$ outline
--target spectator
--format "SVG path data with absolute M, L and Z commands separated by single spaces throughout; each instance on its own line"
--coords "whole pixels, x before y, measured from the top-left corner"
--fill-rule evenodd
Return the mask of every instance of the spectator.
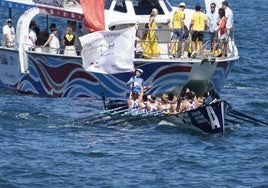
M 231 9 L 229 8 L 228 3 L 227 1 L 223 1 L 222 3 L 222 7 L 225 11 L 225 16 L 227 20 L 226 26 L 227 30 L 227 34 L 229 35 L 230 33 L 230 29 L 232 29 L 234 24 L 233 17 L 233 13 Z
M 173 33 L 171 40 L 170 51 L 168 52 L 172 55 L 171 58 L 175 58 L 175 56 L 183 56 L 184 54 L 184 39 L 185 41 L 184 34 L 184 23 L 185 15 L 184 10 L 186 7 L 185 3 L 183 2 L 182 1 L 179 5 L 179 9 L 177 10 L 173 13 L 173 16 L 172 25 L 170 21 L 169 24 L 169 29 L 174 32 Z M 181 50 L 179 55 L 177 54 L 178 52 L 178 40 L 180 41 L 181 45 Z
M 210 6 L 211 11 L 207 13 L 208 24 L 210 36 L 211 44 L 211 53 L 214 54 L 217 46 L 218 30 L 218 26 L 217 24 L 219 20 L 219 15 L 217 11 L 216 10 L 216 5 L 215 3 L 211 3 Z
M 29 37 L 28 43 L 31 45 L 30 48 L 31 49 L 33 50 L 36 44 L 37 38 L 37 36 L 35 31 L 36 23 L 33 21 L 31 21 L 29 28 L 29 32 L 28 39 Z
M 228 37 L 226 25 L 227 25 L 227 18 L 225 16 L 225 12 L 223 8 L 220 8 L 219 11 L 219 15 L 220 19 L 219 24 L 219 37 L 221 45 L 221 51 L 222 51 L 221 56 L 223 59 L 226 55 L 227 51 Z
M 45 44 L 40 47 L 46 47 L 48 44 L 50 48 L 49 52 L 53 54 L 58 54 L 60 46 L 59 40 L 56 35 L 57 35 L 57 31 L 58 32 L 56 27 L 57 26 L 53 24 L 52 23 L 50 28 L 51 30 L 51 34 L 50 34 L 48 39 L 45 43 Z
M 12 21 L 10 18 L 6 20 L 6 24 L 3 28 L 3 31 L 2 32 L 4 36 L 4 45 L 8 47 L 12 47 L 15 46 L 15 30 L 13 26 L 12 25 Z
M 158 14 L 158 10 L 154 8 L 151 13 L 150 16 L 148 26 L 149 27 L 148 30 L 146 38 L 146 40 L 143 45 L 143 49 L 144 49 L 143 53 L 143 57 L 147 58 L 158 57 L 160 54 L 160 49 L 158 44 L 156 32 L 157 28 L 157 23 L 155 19 L 155 18 Z
M 204 49 L 203 44 L 203 40 L 206 24 L 207 26 L 207 19 L 205 14 L 201 12 L 201 7 L 200 5 L 196 5 L 195 7 L 195 11 L 192 15 L 190 27 L 190 29 L 192 32 L 192 51 L 191 58 L 195 58 L 197 54 L 197 39 L 198 41 L 199 46 L 200 50 L 200 54 L 202 58 Z
M 75 38 L 75 34 L 74 36 L 73 31 L 71 27 L 67 27 L 65 37 L 64 35 L 63 42 L 63 46 L 65 46 L 64 53 L 66 55 L 76 56 L 77 55 L 76 50 L 74 44 Z

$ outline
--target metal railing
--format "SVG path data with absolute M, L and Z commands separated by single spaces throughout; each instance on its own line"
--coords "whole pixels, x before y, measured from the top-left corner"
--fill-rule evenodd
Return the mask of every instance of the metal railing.
M 135 47 L 136 47 L 135 55 L 136 53 L 136 58 L 146 58 L 147 54 L 145 56 L 144 52 L 148 54 L 147 50 L 152 53 L 148 55 L 154 58 L 160 57 L 163 58 L 170 58 L 171 55 L 174 58 L 189 58 L 192 52 L 191 38 L 191 34 L 190 32 L 188 38 L 183 41 L 171 41 L 172 33 L 169 29 L 160 29 L 156 30 L 156 36 L 157 40 L 151 41 L 146 39 L 146 36 L 149 30 L 143 29 L 138 29 L 137 31 L 138 35 Z M 236 51 L 236 47 L 234 41 L 234 29 L 232 29 L 226 41 L 221 41 L 218 37 L 216 41 L 217 47 L 213 55 L 212 52 L 212 43 L 210 37 L 210 32 L 207 30 L 205 31 L 203 43 L 204 51 L 204 56 L 218 57 L 222 55 L 224 59 L 224 57 L 234 57 L 238 55 Z M 184 54 L 180 50 L 180 46 L 181 42 L 184 42 L 185 48 L 184 46 L 185 55 L 182 57 L 179 55 Z M 221 54 L 223 47 L 223 42 L 227 43 L 226 54 Z M 160 53 L 153 53 L 154 49 L 148 50 L 148 48 L 152 48 L 156 46 L 160 49 Z M 175 46 L 175 51 L 171 52 L 172 49 L 170 49 L 171 46 Z M 200 55 L 200 47 L 196 47 L 199 49 L 197 51 Z M 141 37 L 140 33 L 144 33 Z M 172 45 L 173 42 L 176 45 Z

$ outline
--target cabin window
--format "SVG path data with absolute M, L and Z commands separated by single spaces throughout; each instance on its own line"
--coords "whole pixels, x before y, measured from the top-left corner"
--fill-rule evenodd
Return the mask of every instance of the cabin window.
M 126 13 L 127 11 L 125 0 L 117 0 L 116 3 L 114 10 L 120 12 Z
M 160 15 L 165 13 L 163 11 L 163 10 L 158 0 L 133 0 L 134 10 L 136 15 L 150 15 L 153 8 L 156 8 L 158 11 Z

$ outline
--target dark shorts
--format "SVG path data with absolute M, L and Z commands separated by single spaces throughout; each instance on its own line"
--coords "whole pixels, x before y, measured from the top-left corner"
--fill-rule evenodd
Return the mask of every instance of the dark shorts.
M 190 40 L 195 41 L 198 39 L 198 41 L 203 41 L 204 35 L 204 31 L 193 31 L 192 35 L 192 39 Z
M 218 39 L 218 33 L 216 32 L 210 32 L 210 38 L 211 42 L 217 41 Z

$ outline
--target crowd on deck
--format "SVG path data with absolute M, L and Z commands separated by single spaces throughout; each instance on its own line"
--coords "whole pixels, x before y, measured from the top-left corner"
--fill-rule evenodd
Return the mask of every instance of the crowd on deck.
M 227 55 L 227 47 L 229 39 L 230 31 L 233 27 L 233 15 L 232 10 L 229 8 L 227 0 L 222 2 L 222 7 L 216 7 L 216 4 L 212 2 L 210 5 L 211 10 L 206 13 L 202 12 L 200 4 L 195 6 L 195 11 L 192 15 L 189 29 L 185 23 L 185 15 L 184 11 L 187 5 L 183 2 L 179 4 L 178 9 L 173 12 L 173 17 L 167 20 L 168 27 L 172 35 L 169 45 L 168 54 L 170 59 L 179 57 L 182 58 L 196 58 L 204 56 L 204 47 L 203 40 L 206 29 L 208 28 L 210 34 L 211 48 L 209 55 L 217 57 L 220 56 L 224 59 Z M 34 21 L 30 22 L 28 40 L 25 45 L 29 45 L 29 49 L 38 51 L 47 52 L 54 54 L 62 53 L 68 55 L 79 55 L 82 48 L 79 39 L 79 37 L 86 33 L 81 31 L 82 26 L 81 24 L 77 25 L 75 21 L 68 20 L 67 26 L 63 32 L 64 36 L 60 37 L 56 24 L 51 23 L 50 28 L 50 34 L 47 28 L 44 31 L 40 32 L 40 30 Z M 158 10 L 154 7 L 149 17 L 149 21 L 146 28 L 147 31 L 142 40 L 137 35 L 136 49 L 141 49 L 142 53 L 141 57 L 146 58 L 160 57 L 160 48 L 158 42 L 157 30 L 158 28 L 156 18 L 158 14 Z M 12 20 L 8 19 L 5 26 L 3 28 L 3 36 L 4 34 L 3 46 L 12 47 L 15 45 L 15 30 L 12 24 Z M 64 51 L 60 51 L 60 47 L 64 47 Z
M 143 113 L 160 111 L 166 114 L 178 114 L 187 111 L 195 109 L 202 105 L 208 105 L 219 100 L 219 95 L 215 92 L 214 88 L 210 88 L 208 92 L 203 93 L 202 96 L 196 96 L 195 92 L 190 90 L 188 87 L 186 90 L 181 92 L 180 94 L 176 96 L 171 92 L 164 92 L 161 96 L 151 95 L 146 95 L 146 90 L 152 86 L 144 86 L 143 80 L 140 75 L 143 73 L 142 69 L 136 69 L 135 74 L 126 84 L 131 86 L 131 94 L 127 102 L 128 103 L 128 107 L 132 112 L 137 113 Z
M 50 33 L 46 27 L 44 30 L 40 31 L 40 29 L 34 20 L 31 20 L 29 27 L 29 32 L 28 37 L 24 44 L 28 50 L 34 51 L 43 52 L 54 54 L 60 54 L 71 55 L 75 56 L 80 54 L 82 48 L 79 39 L 79 37 L 89 32 L 82 30 L 82 24 L 78 23 L 75 21 L 67 20 L 67 24 L 60 33 L 55 23 L 51 23 L 49 27 Z M 6 47 L 14 47 L 16 44 L 16 37 L 15 30 L 12 24 L 12 20 L 10 18 L 6 20 L 6 24 L 2 30 L 3 36 L 2 45 Z M 65 50 L 60 51 L 61 47 Z M 61 33 L 64 33 L 62 37 Z
M 210 40 L 211 41 L 210 48 L 211 49 L 208 55 L 216 57 L 220 57 L 225 58 L 227 55 L 227 46 L 230 36 L 230 31 L 233 27 L 233 15 L 232 10 L 229 8 L 227 0 L 222 2 L 222 7 L 217 7 L 213 1 L 210 5 L 210 10 L 206 14 L 201 11 L 201 6 L 196 4 L 195 8 L 195 12 L 191 15 L 191 21 L 189 27 L 185 25 L 185 12 L 186 4 L 183 2 L 180 3 L 177 10 L 175 10 L 172 17 L 167 20 L 168 27 L 172 34 L 171 40 L 168 47 L 168 54 L 170 59 L 177 58 L 200 58 L 205 56 L 204 51 L 204 46 L 203 42 L 205 33 L 207 29 L 209 30 Z M 137 39 L 136 48 L 138 52 L 142 52 L 141 57 L 150 58 L 159 57 L 160 53 L 160 48 L 158 43 L 157 30 L 157 23 L 155 18 L 157 17 L 158 13 L 157 9 L 153 8 L 150 16 L 147 31 L 143 37 L 137 34 Z

